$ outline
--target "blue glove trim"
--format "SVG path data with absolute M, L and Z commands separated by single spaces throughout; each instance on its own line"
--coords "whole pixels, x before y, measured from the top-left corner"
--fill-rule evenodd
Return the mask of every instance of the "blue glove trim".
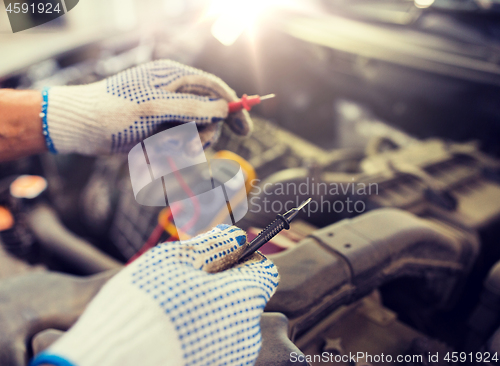
M 43 134 L 45 138 L 47 148 L 48 148 L 51 153 L 57 154 L 57 150 L 55 148 L 49 133 L 47 118 L 48 100 L 48 92 L 49 88 L 47 87 L 43 89 L 42 94 L 43 99 L 42 106 L 42 122 Z
M 57 366 L 76 366 L 76 365 L 69 361 L 59 356 L 45 352 L 43 352 L 38 355 L 30 362 L 29 366 L 36 366 L 44 364 L 47 364 Z

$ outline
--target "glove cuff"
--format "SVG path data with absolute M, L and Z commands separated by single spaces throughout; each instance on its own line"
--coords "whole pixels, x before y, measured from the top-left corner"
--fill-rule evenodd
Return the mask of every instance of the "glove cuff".
M 34 359 L 29 363 L 29 366 L 51 365 L 56 366 L 77 366 L 75 365 L 69 361 L 59 356 L 55 355 L 53 355 L 47 352 L 42 352 L 44 353 L 41 353 Z
M 100 130 L 99 125 L 95 117 L 95 106 L 98 101 L 99 83 L 80 86 L 61 86 L 49 88 L 45 88 L 42 93 L 44 101 L 42 106 L 43 116 L 43 129 L 48 149 L 53 153 L 70 153 L 75 152 L 88 155 L 95 153 L 97 143 L 96 139 L 100 136 Z
M 32 361 L 31 366 L 41 365 L 48 361 L 57 361 L 56 366 L 88 366 L 103 365 L 112 366 L 135 365 L 158 365 L 175 366 L 184 365 L 184 361 L 181 344 L 177 337 L 177 332 L 169 318 L 153 300 L 144 298 L 144 292 L 130 284 L 130 276 L 115 276 L 103 288 L 91 303 L 75 325 L 62 337 Z

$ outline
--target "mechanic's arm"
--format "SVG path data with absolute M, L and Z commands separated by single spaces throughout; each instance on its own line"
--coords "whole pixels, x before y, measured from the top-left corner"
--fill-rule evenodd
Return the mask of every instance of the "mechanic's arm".
M 0 161 L 4 161 L 42 152 L 47 150 L 42 131 L 42 120 L 40 116 L 41 110 L 42 96 L 40 92 L 27 90 L 23 91 L 8 89 L 0 89 Z
M 272 262 L 257 253 L 247 261 L 230 269 L 222 270 L 238 258 L 246 242 L 246 235 L 242 230 L 233 226 L 219 225 L 211 231 L 184 242 L 167 242 L 150 250 L 120 272 L 106 284 L 88 306 L 75 325 L 63 336 L 31 362 L 31 366 L 48 364 L 58 366 L 143 366 L 222 365 L 254 365 L 261 347 L 260 318 L 266 304 L 275 291 L 279 280 L 277 269 Z
M 223 122 L 227 123 L 236 134 L 246 135 L 251 131 L 252 123 L 247 110 L 228 115 L 228 102 L 239 99 L 229 86 L 216 76 L 170 60 L 158 60 L 126 70 L 107 79 L 87 85 L 50 87 L 41 91 L 23 91 L 3 90 L 0 99 L 0 161 L 49 150 L 53 153 L 78 153 L 86 155 L 94 155 L 127 152 L 140 141 L 157 132 L 170 126 L 196 121 L 202 144 L 205 148 L 217 140 Z

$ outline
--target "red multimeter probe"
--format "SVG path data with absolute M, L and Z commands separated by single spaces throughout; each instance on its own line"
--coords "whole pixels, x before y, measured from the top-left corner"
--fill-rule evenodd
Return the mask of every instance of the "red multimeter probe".
M 233 113 L 237 112 L 243 109 L 250 111 L 253 106 L 260 104 L 262 100 L 270 99 L 275 97 L 275 94 L 270 94 L 263 96 L 256 95 L 248 96 L 245 93 L 240 100 L 231 102 L 228 103 L 228 112 Z

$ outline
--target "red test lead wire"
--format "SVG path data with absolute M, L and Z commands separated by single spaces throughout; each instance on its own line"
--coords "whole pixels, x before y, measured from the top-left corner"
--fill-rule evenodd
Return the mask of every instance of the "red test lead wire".
M 231 102 L 228 103 L 228 113 L 234 113 L 239 111 L 243 109 L 250 111 L 252 107 L 258 104 L 263 100 L 274 98 L 276 94 L 270 94 L 263 96 L 256 95 L 248 96 L 245 93 L 240 100 Z

